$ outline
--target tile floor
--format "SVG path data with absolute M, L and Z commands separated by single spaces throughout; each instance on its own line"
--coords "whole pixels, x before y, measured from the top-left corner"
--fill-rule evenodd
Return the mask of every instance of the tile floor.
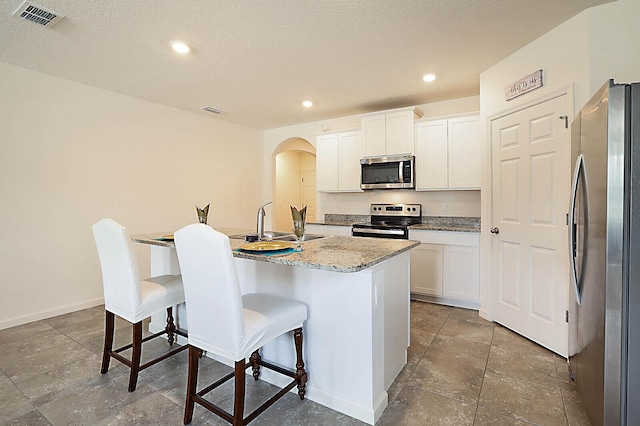
M 411 302 L 411 341 L 408 363 L 389 390 L 389 405 L 377 424 L 387 425 L 589 425 L 574 387 L 568 376 L 565 360 L 500 326 L 480 319 L 475 311 L 418 302 Z M 103 306 L 80 311 L 0 331 L 0 425 L 181 425 L 186 385 L 187 352 L 183 352 L 142 372 L 135 392 L 127 393 L 128 370 L 113 359 L 108 375 L 99 375 L 104 319 Z M 288 394 L 254 421 L 251 425 L 364 425 L 358 421 L 308 400 L 300 401 L 295 394 Z M 269 384 L 251 379 L 248 389 L 247 408 L 252 410 L 271 389 Z M 205 357 L 201 367 L 201 377 L 209 383 L 230 369 Z M 193 425 L 226 424 L 197 405 Z M 232 386 L 227 386 L 211 396 L 215 402 L 230 410 L 232 403 Z M 116 344 L 130 340 L 130 326 L 120 319 L 117 323 Z M 166 341 L 157 339 L 143 349 L 143 358 L 167 349 Z

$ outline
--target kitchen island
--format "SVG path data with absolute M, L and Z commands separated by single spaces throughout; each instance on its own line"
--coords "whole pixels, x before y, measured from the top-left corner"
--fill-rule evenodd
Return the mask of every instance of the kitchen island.
M 296 299 L 308 304 L 309 316 L 304 325 L 304 358 L 309 376 L 306 398 L 373 425 L 388 405 L 387 390 L 406 363 L 409 343 L 409 250 L 420 244 L 414 241 L 333 236 L 302 243 L 304 251 L 278 255 L 268 255 L 237 251 L 244 242 L 240 239 L 230 239 L 242 293 L 266 292 Z M 173 242 L 158 240 L 163 234 L 133 236 L 132 241 L 151 245 L 151 275 L 180 273 Z M 284 335 L 262 348 L 265 359 L 287 368 L 295 366 L 295 356 L 289 335 Z M 286 380 L 265 370 L 260 378 L 281 386 Z M 180 326 L 189 329 L 183 307 L 178 307 L 176 318 Z M 154 316 L 150 328 L 164 329 L 164 318 Z M 228 235 L 237 234 L 237 230 L 218 229 Z M 229 360 L 219 360 L 230 365 Z

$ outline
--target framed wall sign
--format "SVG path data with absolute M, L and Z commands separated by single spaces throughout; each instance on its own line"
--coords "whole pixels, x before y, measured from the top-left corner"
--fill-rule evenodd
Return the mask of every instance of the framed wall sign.
M 543 70 L 541 69 L 510 84 L 505 87 L 505 101 L 508 101 L 519 96 L 531 91 L 539 88 L 543 86 Z

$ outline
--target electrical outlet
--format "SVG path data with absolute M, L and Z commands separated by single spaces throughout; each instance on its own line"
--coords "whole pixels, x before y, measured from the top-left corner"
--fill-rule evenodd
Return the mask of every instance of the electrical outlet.
M 441 205 L 442 211 L 444 212 L 448 211 L 448 203 L 444 202 Z

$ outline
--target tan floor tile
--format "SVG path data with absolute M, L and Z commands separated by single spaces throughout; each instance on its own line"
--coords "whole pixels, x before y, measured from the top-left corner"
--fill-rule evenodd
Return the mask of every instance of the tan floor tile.
M 11 343 L 28 339 L 37 339 L 42 334 L 53 330 L 54 329 L 43 321 L 36 321 L 34 322 L 1 330 L 0 331 L 0 345 L 5 345 Z
M 411 301 L 411 345 L 408 351 L 408 362 L 388 390 L 389 404 L 377 425 L 555 425 L 583 426 L 589 423 L 563 358 L 503 327 L 479 318 L 476 311 L 423 302 Z M 0 331 L 0 424 L 102 424 L 182 424 L 187 353 L 182 353 L 141 372 L 136 393 L 129 394 L 126 389 L 129 370 L 113 359 L 108 374 L 101 375 L 99 371 L 104 329 L 104 305 Z M 251 424 L 316 425 L 337 424 L 359 426 L 363 423 L 307 399 L 301 401 L 292 393 L 270 408 Z M 169 350 L 165 339 L 160 338 L 143 345 L 143 360 Z M 193 424 L 223 425 L 227 423 L 197 406 Z M 201 371 L 204 380 L 217 378 L 226 367 L 205 358 Z M 117 318 L 116 346 L 131 342 L 131 325 Z M 263 383 L 251 383 L 248 394 L 249 405 L 254 405 L 270 386 Z M 49 357 L 55 348 L 64 349 L 57 357 Z M 218 397 L 230 402 L 228 389 Z
M 453 362 L 470 366 L 484 370 L 489 354 L 490 345 L 476 342 L 455 337 L 447 336 L 440 334 L 434 340 L 426 352 L 430 356 L 447 360 Z
M 404 425 L 408 426 L 419 425 L 447 425 L 456 426 L 473 425 L 476 406 L 468 404 L 427 391 L 406 385 L 393 402 L 389 405 L 376 426 L 391 426 Z
M 491 347 L 487 365 L 487 370 L 498 375 L 506 376 L 552 387 L 558 387 L 558 380 L 556 374 L 556 367 L 552 357 L 536 355 L 529 352 L 522 352 L 507 347 L 497 346 Z
M 494 426 L 522 426 L 531 425 L 531 423 L 525 422 L 512 417 L 507 416 L 485 408 L 483 407 L 478 407 L 475 418 L 474 422 L 474 426 L 485 426 L 489 425 Z
M 407 385 L 420 388 L 426 390 L 471 404 L 475 405 L 477 403 L 482 385 L 484 370 L 465 365 L 458 364 L 441 359 L 432 357 L 427 354 L 420 362 L 407 381 Z
M 494 329 L 492 345 L 503 346 L 518 350 L 521 352 L 528 352 L 534 354 L 552 357 L 552 353 L 547 349 L 528 339 L 502 326 L 496 326 Z
M 494 327 L 452 318 L 448 318 L 440 330 L 440 335 L 455 337 L 485 344 L 491 344 Z
M 453 318 L 463 320 L 480 324 L 493 327 L 495 324 L 480 317 L 478 310 L 459 308 L 453 308 L 450 314 L 449 318 Z
M 492 373 L 486 372 L 478 405 L 502 414 L 533 423 L 546 426 L 567 425 L 567 421 L 560 391 L 558 387 L 553 387 L 536 384 L 504 376 L 497 376 Z
M 569 379 L 566 383 L 561 384 L 561 391 L 564 405 L 567 416 L 569 426 L 589 426 L 591 425 L 577 390 L 574 382 Z

